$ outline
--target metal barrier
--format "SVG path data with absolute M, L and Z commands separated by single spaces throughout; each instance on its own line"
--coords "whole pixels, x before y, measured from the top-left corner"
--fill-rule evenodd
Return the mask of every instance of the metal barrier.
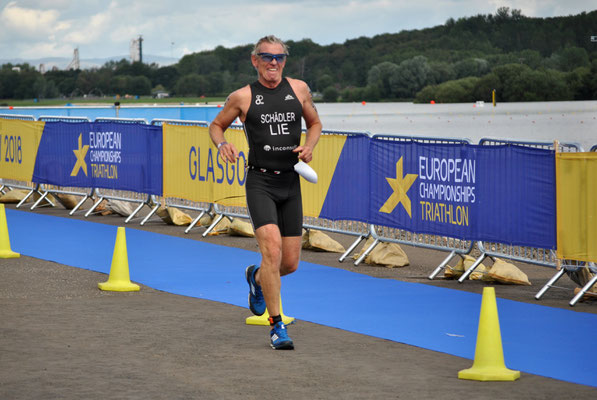
M 555 250 L 512 245 L 503 243 L 480 241 L 476 244 L 481 254 L 475 261 L 463 274 L 458 280 L 462 284 L 468 277 L 486 257 L 495 258 L 504 258 L 515 261 L 555 268 L 559 270 L 555 274 L 548 282 L 537 294 L 534 298 L 539 299 L 550 287 L 554 287 L 554 283 L 568 270 L 578 269 L 579 263 L 572 261 L 565 261 L 561 269 L 554 251 Z M 514 145 L 551 150 L 554 150 L 555 142 L 535 142 L 515 141 L 499 139 L 484 138 L 480 140 L 479 144 L 487 146 L 510 145 Z M 558 151 L 563 152 L 577 152 L 582 151 L 582 147 L 578 144 L 574 143 L 558 143 Z
M 132 124 L 147 124 L 147 121 L 143 118 L 127 118 L 105 117 L 99 117 L 94 120 L 94 122 L 102 123 L 109 122 L 125 123 Z
M 60 116 L 49 116 L 43 115 L 45 116 L 39 116 L 38 121 L 49 122 L 61 122 L 84 123 L 88 123 L 92 121 L 88 118 L 84 117 Z
M 152 208 L 155 204 L 155 196 L 149 194 L 123 190 L 109 189 L 103 189 L 95 188 L 93 192 L 97 195 L 97 199 L 90 209 L 83 215 L 87 217 L 95 211 L 95 210 L 103 200 L 115 200 L 138 204 L 137 208 L 125 219 L 125 224 L 131 221 L 142 208 L 146 205 Z M 123 118 L 99 117 L 93 121 L 98 123 L 109 122 L 131 124 L 147 124 L 146 120 L 142 118 Z
M 214 210 L 214 204 L 203 202 L 198 202 L 180 198 L 171 198 L 163 198 L 163 204 L 167 207 L 172 207 L 194 211 L 198 211 L 199 215 L 191 222 L 184 232 L 186 235 L 200 220 L 206 213 L 212 214 Z M 205 121 L 182 120 L 176 119 L 152 119 L 151 125 L 161 126 L 165 123 L 183 126 L 193 126 L 208 127 L 209 123 Z M 141 225 L 144 225 L 156 212 L 162 203 L 162 201 L 156 199 L 156 204 L 147 216 L 141 221 Z
M 247 207 L 237 206 L 227 206 L 220 204 L 218 204 L 216 200 L 211 206 L 213 211 L 217 216 L 202 234 L 202 237 L 206 237 L 218 224 L 223 218 L 227 218 L 230 220 L 237 218 L 250 219 Z M 228 129 L 244 130 L 244 124 L 232 123 Z M 198 221 L 203 215 L 199 215 L 196 220 Z M 190 225 L 188 229 L 190 230 L 191 226 Z M 187 232 L 185 229 L 185 233 Z M 246 174 L 246 168 L 245 171 Z
M 591 289 L 597 282 L 597 264 L 589 262 L 586 266 L 593 275 L 593 278 L 587 282 L 573 298 L 568 305 L 573 306 L 581 299 L 583 295 Z M 561 278 L 561 274 L 556 274 L 552 279 L 554 284 L 560 276 Z M 597 145 L 593 145 L 590 150 L 592 152 L 597 152 Z M 565 267 L 560 271 L 568 271 Z M 576 270 L 578 267 L 576 265 Z
M 4 190 L 6 188 L 15 189 L 30 190 L 25 196 L 16 206 L 16 208 L 20 208 L 34 193 L 38 193 L 40 197 L 35 204 L 36 205 L 43 200 L 52 206 L 54 206 L 53 202 L 45 198 L 48 194 L 43 194 L 40 190 L 40 184 L 36 184 L 32 182 L 27 182 L 5 179 L 1 179 L 2 183 L 0 187 L 0 192 L 5 193 Z M 0 118 L 6 119 L 19 120 L 33 121 L 36 119 L 30 115 L 8 114 L 0 114 Z
M 362 240 L 369 236 L 369 228 L 367 224 L 355 221 L 339 220 L 334 221 L 322 218 L 304 216 L 303 221 L 303 228 L 308 229 L 315 229 L 323 231 L 332 232 L 354 236 L 358 236 L 358 238 L 340 258 L 341 262 L 351 253 Z M 216 203 L 214 206 L 214 210 L 218 216 L 202 235 L 205 236 L 224 218 L 239 218 L 250 219 L 247 207 L 241 207 L 223 206 Z M 350 132 L 334 130 L 324 130 L 321 135 L 343 135 L 347 136 L 354 135 L 367 135 L 361 132 Z M 243 129 L 243 124 L 234 124 L 229 128 L 236 129 Z
M 303 228 L 307 230 L 313 229 L 327 232 L 336 233 L 358 237 L 339 258 L 339 262 L 343 262 L 354 250 L 361 242 L 370 236 L 370 228 L 369 224 L 362 222 L 350 220 L 332 220 L 324 218 L 304 216 L 303 221 Z M 366 132 L 358 132 L 339 130 L 323 130 L 322 135 L 362 136 L 371 136 Z
M 449 261 L 456 255 L 462 256 L 471 253 L 475 242 L 468 240 L 463 240 L 444 236 L 428 234 L 419 234 L 400 229 L 375 225 L 370 227 L 370 236 L 374 238 L 374 242 L 366 249 L 354 263 L 356 265 L 363 261 L 378 244 L 384 242 L 396 243 L 440 251 L 450 251 L 449 255 L 438 265 L 428 278 L 433 279 L 444 269 Z M 374 135 L 373 138 L 390 141 L 425 143 L 426 144 L 470 144 L 470 139 L 426 137 L 397 136 L 385 135 Z
M 419 234 L 400 229 L 347 220 L 330 220 L 313 217 L 305 217 L 303 223 L 304 229 L 316 229 L 336 233 L 357 236 L 356 240 L 340 258 L 341 263 L 365 238 L 372 237 L 374 241 L 358 258 L 353 264 L 358 265 L 380 242 L 389 242 L 442 251 L 451 252 L 430 275 L 428 279 L 434 279 L 454 256 L 463 256 L 472 252 L 475 244 L 481 254 L 458 280 L 461 284 L 486 257 L 498 257 L 527 263 L 556 268 L 557 272 L 534 298 L 539 299 L 549 288 L 554 287 L 557 280 L 565 273 L 588 267 L 593 273 L 597 274 L 597 267 L 592 263 L 587 264 L 571 260 L 563 260 L 561 267 L 553 250 L 512 245 L 501 243 L 480 241 L 476 242 L 436 235 Z M 128 223 L 146 204 L 153 208 L 142 221 L 141 226 L 154 214 L 162 203 L 168 206 L 201 212 L 184 232 L 188 233 L 206 213 L 219 215 L 203 234 L 205 237 L 224 217 L 233 218 L 250 218 L 246 207 L 223 206 L 216 203 L 197 202 L 176 198 L 166 198 L 160 201 L 154 195 L 118 190 L 96 189 L 91 188 L 84 192 L 76 191 L 82 188 L 66 188 L 43 184 L 44 193 L 41 193 L 39 184 L 18 182 L 2 179 L 1 191 L 6 187 L 27 189 L 31 191 L 16 207 L 20 207 L 33 193 L 38 192 L 41 196 L 31 208 L 33 209 L 51 193 L 61 193 L 83 196 L 83 200 L 70 212 L 70 216 L 89 198 L 96 194 L 99 198 L 85 216 L 90 215 L 104 199 L 113 199 L 140 204 L 124 223 Z M 390 141 L 411 142 L 435 144 L 470 144 L 469 139 L 419 137 L 384 135 L 374 135 L 373 138 Z M 513 141 L 498 139 L 484 138 L 478 144 L 487 146 L 506 145 L 510 144 L 545 149 L 554 149 L 554 143 Z M 153 119 L 151 125 L 161 125 L 165 123 L 189 126 L 209 126 L 208 122 L 170 119 Z M 90 122 L 86 117 L 40 116 L 39 121 Z M 143 118 L 97 118 L 94 122 L 147 123 Z M 560 152 L 576 152 L 583 151 L 580 145 L 573 143 L 558 143 Z M 574 305 L 597 281 L 597 275 L 570 301 L 570 305 Z M 365 133 L 325 130 L 322 135 L 361 135 Z M 0 118 L 35 120 L 30 116 L 0 114 Z M 231 129 L 243 129 L 243 124 L 232 124 Z M 590 149 L 597 152 L 597 144 Z
M 5 119 L 12 119 L 23 120 L 34 121 L 35 119 L 34 117 L 30 115 L 10 114 L 0 114 L 0 118 Z
M 32 205 L 31 210 L 35 209 L 43 199 L 47 199 L 47 194 L 62 194 L 79 196 L 83 197 L 69 213 L 72 216 L 82 205 L 87 199 L 92 197 L 94 190 L 93 188 L 65 187 L 46 184 L 40 184 L 40 188 L 44 191 L 40 198 Z M 47 122 L 90 123 L 89 119 L 85 117 L 52 116 L 41 116 L 37 119 L 40 121 Z
M 303 227 L 308 230 L 311 229 L 350 235 L 359 237 L 340 258 L 342 262 L 363 239 L 369 236 L 369 228 L 367 224 L 355 221 L 338 220 L 334 221 L 322 218 L 308 217 L 303 217 Z M 224 206 L 216 202 L 213 205 L 213 211 L 218 216 L 207 229 L 203 232 L 202 236 L 207 236 L 223 218 L 227 218 L 231 219 L 236 218 L 250 219 L 247 207 L 231 206 Z M 324 130 L 321 135 L 367 135 L 360 132 L 351 132 L 332 130 Z M 236 129 L 243 129 L 243 124 L 232 124 L 229 128 Z M 186 229 L 189 230 L 192 226 Z M 202 216 L 201 214 L 198 219 Z

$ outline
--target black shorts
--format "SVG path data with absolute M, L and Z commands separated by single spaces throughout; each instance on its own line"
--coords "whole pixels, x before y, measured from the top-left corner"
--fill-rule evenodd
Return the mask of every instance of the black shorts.
M 245 186 L 246 192 L 247 205 L 254 229 L 258 228 L 267 224 L 274 224 L 278 226 L 282 236 L 302 236 L 302 226 L 303 222 L 302 203 L 299 175 L 293 171 L 284 172 L 277 174 L 248 169 Z

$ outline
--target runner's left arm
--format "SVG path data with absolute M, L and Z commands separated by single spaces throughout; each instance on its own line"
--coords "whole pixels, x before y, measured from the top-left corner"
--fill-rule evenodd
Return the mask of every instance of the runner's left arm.
M 305 143 L 301 146 L 298 147 L 293 151 L 299 153 L 299 159 L 307 163 L 311 161 L 313 150 L 318 142 L 322 131 L 322 125 L 309 88 L 306 83 L 300 81 L 300 91 L 302 99 L 303 115 L 307 129 Z

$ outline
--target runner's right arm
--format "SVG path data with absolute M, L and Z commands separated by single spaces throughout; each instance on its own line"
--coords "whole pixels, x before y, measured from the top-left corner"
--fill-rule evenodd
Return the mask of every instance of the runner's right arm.
M 222 110 L 220 112 L 214 119 L 209 126 L 209 134 L 212 141 L 218 148 L 219 153 L 224 161 L 236 162 L 239 156 L 239 152 L 234 144 L 226 142 L 224 134 L 226 130 L 235 119 L 244 115 L 242 107 L 242 93 L 244 88 L 236 91 L 230 94 L 227 99 Z

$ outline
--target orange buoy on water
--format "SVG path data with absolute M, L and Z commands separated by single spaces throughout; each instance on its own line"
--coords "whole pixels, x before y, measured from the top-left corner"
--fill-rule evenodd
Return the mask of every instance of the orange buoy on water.
M 362 101 L 362 105 L 365 106 L 366 105 L 366 101 Z
M 430 104 L 435 104 L 435 102 L 436 101 L 432 100 L 431 99 Z

